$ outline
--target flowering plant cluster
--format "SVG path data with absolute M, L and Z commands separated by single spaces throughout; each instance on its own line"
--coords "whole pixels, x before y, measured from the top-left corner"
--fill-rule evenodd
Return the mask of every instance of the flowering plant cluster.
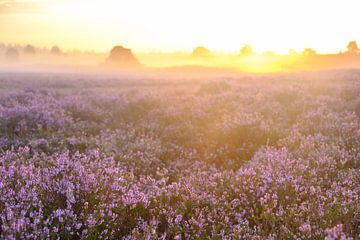
M 261 239 L 360 239 L 360 74 L 352 73 L 340 75 L 312 76 L 295 75 L 287 76 L 229 78 L 223 79 L 160 80 L 156 79 L 95 79 L 85 80 L 76 76 L 53 77 L 39 74 L 38 78 L 22 76 L 3 76 L 0 83 L 3 87 L 0 91 L 0 239 Z

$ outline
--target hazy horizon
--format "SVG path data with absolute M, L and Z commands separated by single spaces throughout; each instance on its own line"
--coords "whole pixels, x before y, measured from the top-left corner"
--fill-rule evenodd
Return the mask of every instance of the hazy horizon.
M 149 69 L 158 68 L 188 67 L 193 66 L 212 68 L 220 70 L 233 70 L 243 72 L 257 72 L 261 73 L 272 72 L 292 72 L 312 70 L 323 70 L 353 68 L 360 68 L 360 51 L 356 41 L 351 41 L 344 45 L 346 50 L 330 54 L 322 54 L 317 52 L 316 49 L 306 48 L 300 52 L 293 50 L 286 54 L 280 54 L 270 51 L 260 53 L 255 51 L 250 45 L 243 45 L 238 52 L 226 53 L 214 51 L 204 46 L 193 47 L 192 51 L 174 52 L 138 52 L 121 45 L 115 46 L 108 52 L 103 52 L 72 50 L 70 51 L 63 50 L 61 46 L 56 45 L 49 48 L 29 44 L 25 45 L 13 44 L 4 44 L 0 42 L 0 63 L 5 68 L 17 66 L 21 68 L 25 66 L 30 69 L 29 67 L 46 68 L 57 66 L 97 68 L 106 66 L 116 70 L 124 70 L 130 67 L 133 69 L 141 67 Z M 111 51 L 115 49 L 119 50 L 115 53 Z M 85 72 L 90 69 L 84 69 Z
M 224 0 L 204 1 L 176 0 L 172 1 L 158 0 L 153 1 L 135 0 L 128 2 L 109 0 L 74 1 L 66 0 L 0 0 L 0 62 L 2 68 L 27 67 L 36 66 L 44 69 L 56 66 L 121 69 L 133 68 L 173 68 L 194 66 L 254 73 L 307 71 L 352 68 L 360 68 L 360 50 L 357 44 L 360 40 L 360 33 L 353 24 L 360 21 L 360 16 L 356 11 L 358 5 L 356 0 L 333 1 L 288 1 L 284 0 L 264 1 L 260 0 L 246 1 Z M 110 53 L 117 46 L 122 48 L 115 54 Z

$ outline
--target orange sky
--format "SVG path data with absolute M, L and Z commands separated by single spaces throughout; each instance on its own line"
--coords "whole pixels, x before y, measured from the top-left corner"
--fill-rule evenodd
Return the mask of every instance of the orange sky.
M 203 45 L 213 50 L 229 52 L 238 50 L 246 43 L 251 44 L 256 51 L 260 52 L 269 50 L 285 54 L 290 47 L 300 51 L 307 47 L 315 48 L 320 52 L 337 52 L 345 49 L 347 43 L 351 40 L 360 40 L 360 33 L 358 26 L 360 19 L 358 12 L 360 5 L 358 0 L 254 0 L 249 1 L 233 0 L 152 0 L 134 0 L 128 1 L 106 0 L 0 0 L 0 42 L 25 44 L 29 43 L 39 46 L 51 46 L 56 44 L 65 49 L 72 49 L 77 48 L 85 50 L 107 51 L 113 46 L 119 44 L 124 45 L 138 51 L 172 51 L 185 50 L 189 51 L 197 45 Z

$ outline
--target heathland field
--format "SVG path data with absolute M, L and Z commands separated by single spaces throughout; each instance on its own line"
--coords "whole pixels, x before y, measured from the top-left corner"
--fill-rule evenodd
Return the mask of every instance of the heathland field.
M 165 77 L 117 76 L 100 77 L 83 75 L 34 73 L 0 74 L 0 239 L 281 239 L 358 239 L 360 235 L 360 163 L 360 71 L 334 71 L 319 73 L 256 75 L 245 75 L 222 77 Z

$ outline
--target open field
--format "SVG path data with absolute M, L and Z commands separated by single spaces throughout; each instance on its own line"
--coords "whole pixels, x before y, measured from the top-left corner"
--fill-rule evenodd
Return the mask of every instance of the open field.
M 175 77 L 110 76 L 104 77 L 75 74 L 17 73 L 0 73 L 0 239 L 282 239 L 360 239 L 360 71 L 351 70 L 316 73 L 226 76 L 222 77 Z

